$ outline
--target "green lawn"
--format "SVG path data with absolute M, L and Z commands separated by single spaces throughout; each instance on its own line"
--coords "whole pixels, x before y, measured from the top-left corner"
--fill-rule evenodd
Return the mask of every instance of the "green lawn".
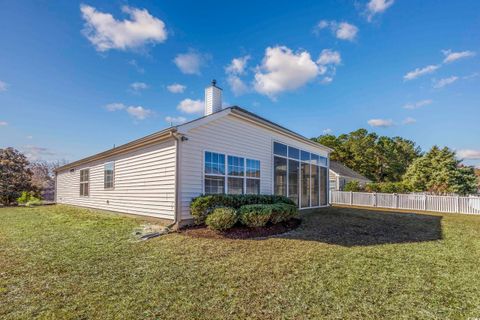
M 199 319 L 255 318 L 268 319 L 414 318 L 433 319 L 480 317 L 480 216 L 394 213 L 340 208 L 321 209 L 304 215 L 301 228 L 283 236 L 259 240 L 219 240 L 190 238 L 181 234 L 171 234 L 143 242 L 136 241 L 134 231 L 143 221 L 139 219 L 64 206 L 33 208 L 0 208 L 0 319 L 32 318 L 117 319 L 137 318 L 176 319 L 194 318 Z

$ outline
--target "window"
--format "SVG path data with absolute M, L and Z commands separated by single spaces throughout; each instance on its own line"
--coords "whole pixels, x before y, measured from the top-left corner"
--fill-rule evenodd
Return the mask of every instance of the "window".
M 280 157 L 275 156 L 274 159 L 274 193 L 277 195 L 287 196 L 287 159 Z
M 301 165 L 301 208 L 310 207 L 310 167 L 309 163 L 302 162 Z
M 299 149 L 291 147 L 288 147 L 288 157 L 294 159 L 299 159 L 300 152 Z
M 113 189 L 114 187 L 114 162 L 109 162 L 104 164 L 104 189 Z
M 204 183 L 204 192 L 207 194 L 219 194 L 223 193 L 234 194 L 246 194 L 244 193 L 256 194 L 260 194 L 260 161 L 234 156 L 210 152 L 205 152 Z
M 283 144 L 276 142 L 274 142 L 274 154 L 277 155 L 283 156 L 287 157 L 287 146 Z
M 80 196 L 89 196 L 89 169 L 83 169 L 81 170 L 80 171 Z
M 293 160 L 289 159 L 291 160 L 288 160 L 288 197 L 298 205 L 298 201 L 299 195 L 298 191 L 299 189 L 299 184 L 300 172 L 299 161 Z

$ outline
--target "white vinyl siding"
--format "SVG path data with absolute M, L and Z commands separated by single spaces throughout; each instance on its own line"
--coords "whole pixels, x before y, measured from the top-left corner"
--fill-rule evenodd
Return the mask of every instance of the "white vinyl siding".
M 252 159 L 260 161 L 260 194 L 273 194 L 273 141 L 277 141 L 299 149 L 318 154 L 324 157 L 328 157 L 328 153 L 323 149 L 290 137 L 281 133 L 229 114 L 229 115 L 219 118 L 198 127 L 191 129 L 185 133 L 187 140 L 180 143 L 180 180 L 182 219 L 187 219 L 191 218 L 189 207 L 192 198 L 201 194 L 204 190 L 204 152 L 208 151 Z
M 57 174 L 57 202 L 61 203 L 102 209 L 127 213 L 152 216 L 167 219 L 174 219 L 175 203 L 175 179 L 176 151 L 174 139 L 160 143 L 117 156 L 79 166 L 72 172 L 68 169 Z M 80 170 L 89 168 L 89 197 L 80 197 L 79 192 Z M 105 164 L 114 160 L 114 189 L 105 189 Z

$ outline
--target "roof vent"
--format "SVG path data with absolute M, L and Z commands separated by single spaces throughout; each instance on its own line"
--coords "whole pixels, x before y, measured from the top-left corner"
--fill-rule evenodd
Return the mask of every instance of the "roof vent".
M 222 110 L 222 89 L 216 86 L 216 79 L 212 80 L 211 85 L 205 89 L 205 115 L 209 115 L 211 114 Z

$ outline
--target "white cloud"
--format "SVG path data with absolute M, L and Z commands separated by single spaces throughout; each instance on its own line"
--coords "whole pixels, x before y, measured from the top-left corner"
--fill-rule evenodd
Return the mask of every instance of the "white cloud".
M 173 125 L 185 123 L 187 120 L 186 118 L 181 116 L 177 117 L 175 117 L 167 116 L 166 118 L 165 116 L 165 121 L 170 124 Z
M 324 129 L 323 132 L 324 135 L 331 134 L 333 132 L 332 129 L 328 128 L 326 129 Z
M 113 112 L 117 111 L 124 110 L 130 115 L 139 120 L 143 120 L 153 114 L 153 110 L 147 109 L 141 106 L 126 106 L 125 104 L 121 103 L 112 103 L 107 105 L 106 104 L 105 109 L 108 111 Z
M 255 74 L 254 85 L 255 91 L 273 98 L 278 94 L 284 91 L 289 91 L 294 90 L 302 86 L 316 78 L 319 74 L 319 67 L 311 58 L 310 53 L 306 51 L 294 52 L 290 49 L 284 46 L 278 46 L 274 47 L 266 47 L 265 54 L 261 66 L 257 67 Z
M 456 151 L 458 158 L 472 160 L 480 160 L 480 150 L 466 149 L 461 149 L 461 150 Z
M 341 56 L 339 52 L 338 51 L 334 51 L 330 49 L 323 49 L 317 61 L 317 63 L 321 65 L 326 65 L 330 64 L 339 65 L 341 62 Z
M 368 124 L 373 127 L 390 127 L 394 125 L 393 121 L 390 119 L 370 119 L 369 121 L 368 119 Z
M 444 78 L 437 80 L 434 79 L 433 83 L 433 87 L 438 89 L 451 84 L 455 82 L 460 78 L 456 76 L 450 76 L 452 77 Z
M 23 147 L 22 150 L 26 157 L 31 161 L 36 161 L 41 160 L 50 159 L 53 157 L 57 156 L 57 154 L 49 149 L 48 148 L 30 145 Z
M 394 0 L 370 0 L 367 5 L 367 21 L 371 21 L 376 14 L 378 14 L 383 13 L 387 9 L 394 4 Z
M 204 111 L 204 102 L 201 100 L 193 100 L 188 98 L 183 100 L 178 104 L 177 109 L 181 111 L 182 112 L 189 114 L 194 113 L 200 113 Z
M 430 105 L 434 101 L 430 99 L 424 99 L 426 100 L 422 100 L 412 103 L 407 103 L 407 104 L 403 106 L 403 108 L 412 110 L 415 109 L 428 105 Z
M 405 125 L 413 124 L 417 122 L 416 119 L 415 119 L 411 117 L 406 117 L 408 118 L 404 119 L 402 123 Z
M 8 122 L 4 121 L 0 121 L 0 127 L 3 126 L 7 126 L 8 124 Z
M 417 68 L 414 70 L 409 72 L 405 75 L 404 76 L 404 81 L 412 80 L 419 77 L 427 74 L 432 73 L 438 69 L 440 67 L 437 65 L 430 65 L 423 68 Z
M 173 61 L 183 74 L 200 74 L 201 67 L 205 64 L 206 56 L 199 53 L 193 52 L 188 52 L 190 53 L 178 54 Z
M 346 22 L 342 22 L 338 23 L 338 22 L 334 20 L 330 21 L 325 20 L 321 20 L 317 25 L 314 30 L 316 34 L 321 30 L 329 27 L 334 36 L 339 39 L 344 40 L 353 41 L 356 37 L 358 33 L 359 29 L 354 25 Z
M 8 84 L 5 82 L 0 80 L 0 92 L 6 91 L 8 87 Z
M 149 87 L 146 83 L 140 82 L 135 82 L 131 84 L 130 85 L 131 90 L 135 92 L 139 92 L 139 91 L 147 89 Z
M 127 113 L 139 120 L 143 120 L 152 115 L 153 114 L 152 110 L 144 108 L 145 107 L 139 106 L 130 106 L 126 108 Z
M 120 103 L 112 103 L 105 106 L 105 109 L 112 112 L 115 111 L 126 109 L 126 106 L 124 104 Z
M 127 6 L 122 6 L 122 11 L 130 17 L 130 20 L 117 20 L 109 13 L 104 13 L 96 10 L 94 7 L 82 4 L 80 8 L 82 16 L 85 21 L 83 33 L 91 43 L 95 46 L 96 50 L 102 52 L 114 49 L 126 50 L 141 47 L 148 43 L 163 43 L 167 38 L 167 32 L 165 28 L 165 23 L 161 20 L 152 16 L 146 9 L 139 9 Z
M 246 56 L 232 59 L 231 63 L 225 68 L 226 73 L 228 74 L 232 74 L 241 75 L 245 74 L 245 70 L 249 59 L 251 59 L 249 55 Z
M 358 28 L 354 25 L 344 22 L 343 22 L 338 25 L 337 31 L 336 29 L 335 34 L 338 39 L 352 41 L 354 40 L 358 32 Z
M 448 49 L 450 50 L 442 50 L 442 51 L 445 56 L 444 60 L 443 61 L 444 63 L 448 63 L 461 59 L 474 56 L 476 55 L 476 53 L 472 51 L 466 51 L 456 52 L 452 52 L 452 50 Z
M 185 91 L 186 87 L 187 86 L 176 83 L 173 83 L 173 84 L 167 86 L 168 91 L 170 91 L 172 93 L 183 93 Z
M 231 89 L 235 96 L 238 96 L 243 94 L 249 91 L 248 87 L 242 79 L 236 75 L 229 75 L 227 79 L 227 81 Z

